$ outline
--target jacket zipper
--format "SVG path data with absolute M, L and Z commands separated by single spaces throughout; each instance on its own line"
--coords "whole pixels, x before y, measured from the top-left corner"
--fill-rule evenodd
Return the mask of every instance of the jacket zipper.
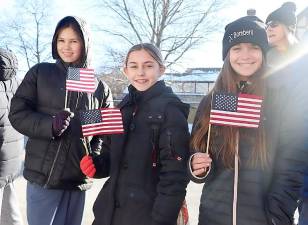
M 51 176 L 53 172 L 55 165 L 55 161 L 56 163 L 59 154 L 62 143 L 62 139 L 61 139 L 58 147 L 57 150 L 55 158 L 52 164 L 52 165 L 47 181 L 44 186 L 46 188 L 47 188 L 51 178 Z

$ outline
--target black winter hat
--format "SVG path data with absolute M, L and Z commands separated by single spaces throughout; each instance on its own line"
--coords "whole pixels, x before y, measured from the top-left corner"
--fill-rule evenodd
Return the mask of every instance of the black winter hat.
M 268 49 L 268 40 L 266 32 L 265 25 L 262 20 L 255 16 L 246 16 L 238 19 L 230 23 L 225 27 L 225 31 L 223 39 L 223 50 L 222 55 L 224 60 L 230 48 L 235 45 L 241 43 L 252 43 L 258 45 L 262 50 L 264 55 Z
M 272 21 L 280 22 L 288 27 L 290 26 L 294 26 L 295 27 L 297 22 L 296 11 L 296 4 L 293 2 L 285 2 L 282 6 L 271 13 L 269 15 L 266 20 L 266 24 Z
M 0 49 L 0 81 L 12 79 L 11 78 L 16 75 L 18 67 L 18 62 L 16 56 L 14 55 L 12 51 L 1 48 Z

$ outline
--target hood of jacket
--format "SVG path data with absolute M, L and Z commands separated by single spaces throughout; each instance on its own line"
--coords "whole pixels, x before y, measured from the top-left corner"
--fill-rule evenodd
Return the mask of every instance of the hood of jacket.
M 18 62 L 16 57 L 12 52 L 12 51 L 1 48 L 0 49 L 0 80 L 3 81 L 12 79 L 15 75 L 16 76 L 18 66 Z
M 62 61 L 57 51 L 57 40 L 58 34 L 60 29 L 65 28 L 70 26 L 67 24 L 71 24 L 74 23 L 78 28 L 78 32 L 80 32 L 84 46 L 84 48 L 82 54 L 82 59 L 80 65 L 70 65 L 68 66 L 77 67 L 81 67 L 86 68 L 90 66 L 91 60 L 91 53 L 90 32 L 88 27 L 86 21 L 81 18 L 73 16 L 66 16 L 58 22 L 58 23 L 55 30 L 52 41 L 52 55 L 54 59 Z

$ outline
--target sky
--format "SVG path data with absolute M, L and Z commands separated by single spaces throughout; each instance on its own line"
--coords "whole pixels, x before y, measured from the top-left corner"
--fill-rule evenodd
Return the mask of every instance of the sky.
M 176 71 L 181 72 L 185 71 L 187 68 L 200 67 L 221 67 L 222 63 L 221 48 L 224 27 L 226 24 L 221 28 L 221 32 L 213 35 L 213 39 L 208 41 L 186 54 L 186 55 L 180 64 L 176 67 Z M 228 23 L 242 16 L 245 16 L 247 9 L 252 8 L 256 9 L 257 16 L 263 20 L 265 20 L 269 13 L 278 8 L 287 0 L 233 0 L 235 3 L 231 6 L 221 12 L 217 17 L 217 19 L 224 17 Z M 95 0 L 90 1 L 76 0 L 73 1 L 69 0 L 55 0 L 56 6 L 56 13 L 52 30 L 53 31 L 57 21 L 67 15 L 75 15 L 83 17 L 92 25 L 97 20 L 107 18 L 101 18 L 91 12 L 91 14 L 87 13 L 87 9 L 84 5 L 90 2 L 95 4 Z M 0 0 L 0 14 L 2 10 L 15 10 L 12 6 L 14 1 L 12 0 Z M 293 0 L 297 6 L 297 14 L 301 12 L 304 8 L 308 7 L 308 0 Z M 97 35 L 94 35 L 93 40 L 94 49 L 96 44 L 97 43 L 102 42 L 103 39 Z M 94 60 L 93 63 L 95 69 L 99 63 L 99 62 Z M 96 10 L 99 12 L 99 8 Z

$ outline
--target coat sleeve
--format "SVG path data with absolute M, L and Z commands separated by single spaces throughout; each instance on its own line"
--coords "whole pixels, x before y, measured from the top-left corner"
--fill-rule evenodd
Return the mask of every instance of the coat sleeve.
M 47 114 L 41 113 L 36 111 L 37 105 L 37 88 L 38 64 L 28 71 L 20 85 L 17 90 L 11 102 L 11 107 L 9 115 L 9 119 L 12 125 L 16 130 L 25 135 L 29 137 L 36 138 L 43 138 L 50 139 L 53 137 L 52 132 L 52 116 Z
M 308 111 L 307 94 L 304 87 L 300 88 L 295 86 L 292 92 L 295 93 L 286 98 L 281 101 L 281 108 L 282 114 L 281 119 L 277 122 L 280 126 L 277 143 L 275 150 L 273 174 L 266 207 L 270 224 L 293 224 L 293 216 L 295 211 L 298 206 L 298 201 L 300 198 L 300 193 L 303 183 L 303 175 L 308 163 L 307 158 L 308 160 Z M 301 93 L 295 90 L 301 90 Z M 300 85 L 304 85 L 302 81 Z
M 160 165 L 158 174 L 159 178 L 159 182 L 157 186 L 157 196 L 153 205 L 152 216 L 153 219 L 152 224 L 166 225 L 173 224 L 176 220 L 180 209 L 186 194 L 186 187 L 189 181 L 187 174 L 186 165 L 189 154 L 189 134 L 187 120 L 184 114 L 177 106 L 168 104 L 165 115 L 166 117 L 160 131 L 159 146 L 160 151 L 159 158 Z

